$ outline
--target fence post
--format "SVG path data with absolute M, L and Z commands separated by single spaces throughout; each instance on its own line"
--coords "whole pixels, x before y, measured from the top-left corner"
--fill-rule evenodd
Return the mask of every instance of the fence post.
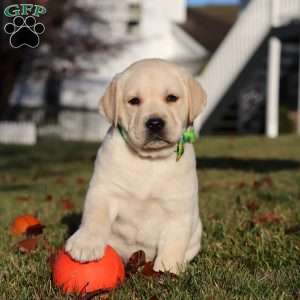
M 298 49 L 298 95 L 297 112 L 296 110 L 297 114 L 296 116 L 297 122 L 297 135 L 299 135 L 300 137 L 300 42 L 299 40 Z
M 271 37 L 269 43 L 268 57 L 267 74 L 267 88 L 266 111 L 266 133 L 267 137 L 274 138 L 278 136 L 279 132 L 279 99 L 280 77 L 280 70 L 281 48 L 281 41 L 276 37 Z M 277 27 L 279 24 L 280 0 L 270 0 L 271 6 L 271 23 L 272 27 Z

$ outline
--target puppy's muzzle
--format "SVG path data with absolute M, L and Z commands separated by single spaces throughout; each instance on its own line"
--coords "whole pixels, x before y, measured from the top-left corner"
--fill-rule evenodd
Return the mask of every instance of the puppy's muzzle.
M 148 129 L 150 133 L 154 134 L 158 134 L 159 133 L 164 129 L 165 125 L 165 121 L 163 119 L 159 118 L 151 118 L 147 120 L 145 124 L 146 128 Z

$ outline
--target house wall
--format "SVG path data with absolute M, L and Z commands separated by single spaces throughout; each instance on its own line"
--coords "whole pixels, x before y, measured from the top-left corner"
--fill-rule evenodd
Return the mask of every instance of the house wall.
M 85 56 L 77 57 L 77 63 L 85 72 L 80 75 L 64 77 L 60 98 L 62 106 L 71 106 L 84 109 L 94 110 L 94 115 L 83 113 L 82 118 L 77 111 L 72 118 L 72 111 L 68 111 L 63 117 L 58 118 L 65 138 L 69 135 L 71 139 L 84 139 L 87 135 L 91 141 L 102 139 L 109 125 L 104 118 L 98 116 L 97 107 L 101 96 L 113 76 L 135 61 L 146 58 L 158 58 L 167 59 L 176 63 L 194 73 L 199 70 L 201 59 L 207 55 L 206 50 L 180 29 L 176 27 L 175 22 L 184 22 L 186 17 L 186 0 L 132 0 L 116 1 L 106 0 L 100 1 L 90 0 L 83 3 L 99 13 L 99 17 L 110 20 L 110 26 L 106 32 L 101 25 L 95 25 L 91 32 L 96 35 L 103 31 L 103 39 L 109 40 L 114 46 L 108 51 L 103 51 Z M 24 89 L 24 81 L 19 82 L 16 87 L 11 99 L 12 104 L 19 100 L 22 104 L 39 105 L 43 103 L 42 91 L 44 84 L 43 80 L 33 80 L 29 78 L 29 88 Z M 78 20 L 71 20 L 66 26 L 74 30 L 79 30 L 82 25 Z M 69 125 L 73 117 L 74 127 Z M 126 43 L 121 46 L 117 42 Z M 98 123 L 94 125 L 86 125 L 90 123 Z M 20 94 L 22 99 L 15 97 Z M 132 25 L 137 27 L 132 31 Z M 84 0 L 77 0 L 79 4 Z M 33 92 L 38 89 L 40 93 Z M 113 3 L 119 4 L 113 7 Z

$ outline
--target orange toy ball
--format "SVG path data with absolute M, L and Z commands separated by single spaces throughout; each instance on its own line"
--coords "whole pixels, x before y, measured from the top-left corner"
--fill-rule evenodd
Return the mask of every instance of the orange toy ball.
M 120 257 L 114 249 L 107 244 L 104 255 L 100 260 L 85 263 L 81 263 L 74 260 L 63 250 L 59 251 L 52 266 L 53 270 L 53 278 L 55 285 L 63 289 L 64 292 L 68 293 L 73 292 L 84 293 L 91 292 L 102 289 L 111 289 L 115 287 L 124 280 L 125 272 L 123 263 Z
M 41 224 L 39 220 L 33 216 L 31 215 L 20 215 L 22 216 L 18 216 L 13 222 L 10 228 L 10 230 L 11 234 L 16 235 L 20 235 L 26 232 L 29 227 L 36 225 Z

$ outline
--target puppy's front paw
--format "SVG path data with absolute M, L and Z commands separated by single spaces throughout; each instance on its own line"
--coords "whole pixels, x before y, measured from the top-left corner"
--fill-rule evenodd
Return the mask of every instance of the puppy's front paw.
M 95 236 L 87 231 L 82 229 L 80 229 L 72 235 L 68 240 L 65 246 L 65 250 L 70 254 L 72 258 L 78 261 L 83 262 L 91 261 L 100 259 L 104 253 L 105 244 L 99 236 Z

